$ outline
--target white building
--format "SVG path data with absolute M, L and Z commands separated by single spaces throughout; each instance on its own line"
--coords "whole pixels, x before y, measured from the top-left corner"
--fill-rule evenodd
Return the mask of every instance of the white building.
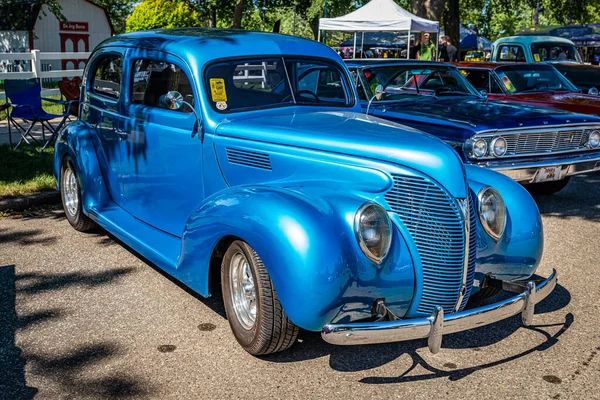
M 15 26 L 6 13 L 0 18 L 0 52 L 27 52 L 32 49 L 36 49 L 42 52 L 89 52 L 99 43 L 115 33 L 107 10 L 90 0 L 57 0 L 62 8 L 62 13 L 69 22 L 65 23 L 58 20 L 48 9 L 47 5 L 37 6 L 25 0 L 23 5 L 26 17 L 22 25 Z M 56 61 L 47 61 L 43 63 L 43 69 L 75 69 L 82 68 L 85 64 L 85 58 Z

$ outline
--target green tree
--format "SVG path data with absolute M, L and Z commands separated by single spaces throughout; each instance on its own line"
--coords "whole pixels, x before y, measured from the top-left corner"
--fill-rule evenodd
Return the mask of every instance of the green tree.
M 42 5 L 46 5 L 51 14 L 55 15 L 58 20 L 63 21 L 67 21 L 62 13 L 62 9 L 57 0 L 32 0 L 24 5 L 23 0 L 0 0 L 0 17 L 10 30 L 21 30 L 28 20 L 33 11 Z
M 107 9 L 116 33 L 123 33 L 125 30 L 125 26 L 126 20 L 131 13 L 133 9 L 135 4 L 138 3 L 138 0 L 92 0 L 97 4 Z
M 158 28 L 172 28 L 201 26 L 202 25 L 198 11 L 190 5 L 187 1 L 181 0 L 145 0 L 137 6 L 126 21 L 126 31 L 128 32 Z

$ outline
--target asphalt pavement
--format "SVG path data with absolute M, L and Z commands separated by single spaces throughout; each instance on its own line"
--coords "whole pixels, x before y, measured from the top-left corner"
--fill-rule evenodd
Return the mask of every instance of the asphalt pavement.
M 169 278 L 103 230 L 88 235 L 72 230 L 59 207 L 39 208 L 22 214 L 0 217 L 0 399 L 99 399 L 122 398 L 164 399 L 225 399 L 229 398 L 310 399 L 316 398 L 339 399 L 393 398 L 424 399 L 520 398 L 533 399 L 600 399 L 600 174 L 576 177 L 560 194 L 536 199 L 543 216 L 546 249 L 538 273 L 546 277 L 554 266 L 559 271 L 559 284 L 553 294 L 536 307 L 535 326 L 522 328 L 519 316 L 483 328 L 444 337 L 442 352 L 430 355 L 424 340 L 393 344 L 338 348 L 323 342 L 318 333 L 301 332 L 298 343 L 287 352 L 259 358 L 247 354 L 239 347 L 229 329 L 219 295 L 205 300 Z

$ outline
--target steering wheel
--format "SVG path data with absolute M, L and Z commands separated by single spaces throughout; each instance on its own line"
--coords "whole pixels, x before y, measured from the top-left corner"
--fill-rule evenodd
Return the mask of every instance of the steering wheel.
M 538 86 L 545 85 L 545 88 L 543 89 L 549 89 L 548 83 L 543 81 L 539 81 L 534 85 L 534 89 L 536 89 L 540 87 Z
M 303 93 L 312 96 L 318 102 L 320 102 L 320 98 L 313 92 L 309 90 L 299 90 L 293 94 L 298 95 L 299 95 Z M 287 99 L 288 101 L 291 96 L 291 94 L 289 94 L 282 99 L 281 102 L 285 102 Z

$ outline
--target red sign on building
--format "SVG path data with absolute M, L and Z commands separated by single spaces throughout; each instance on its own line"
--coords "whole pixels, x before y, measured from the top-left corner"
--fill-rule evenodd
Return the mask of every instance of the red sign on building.
M 87 32 L 89 31 L 89 27 L 88 22 L 60 22 L 60 30 L 63 31 L 72 31 L 83 32 Z

